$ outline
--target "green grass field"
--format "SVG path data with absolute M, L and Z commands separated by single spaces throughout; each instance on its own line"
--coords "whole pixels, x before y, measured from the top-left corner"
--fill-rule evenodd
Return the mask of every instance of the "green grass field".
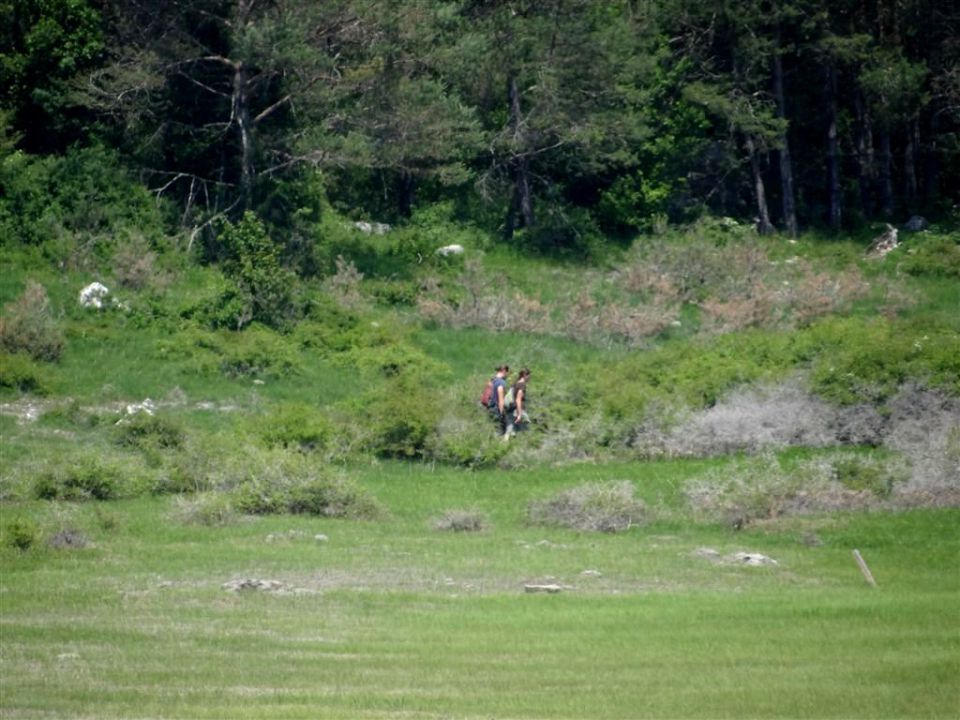
M 703 462 L 578 466 L 510 472 L 470 472 L 391 463 L 355 468 L 349 472 L 387 508 L 379 520 L 359 521 L 276 516 L 242 520 L 222 528 L 185 525 L 172 513 L 176 499 L 151 497 L 105 503 L 6 503 L 1 516 L 5 531 L 19 514 L 29 513 L 47 528 L 75 528 L 91 541 L 87 548 L 2 550 L 0 673 L 0 716 L 12 718 L 953 718 L 960 708 L 960 511 L 840 514 L 783 519 L 742 530 L 684 522 L 676 517 L 676 486 Z M 532 526 L 525 521 L 527 503 L 576 482 L 629 480 L 660 519 L 620 534 L 595 534 Z M 471 508 L 489 519 L 489 527 L 474 534 L 433 530 L 432 520 L 449 508 Z M 709 547 L 725 556 L 738 551 L 760 552 L 778 561 L 777 566 L 751 567 L 707 560 L 695 551 Z M 245 578 L 279 581 L 280 591 L 229 591 L 223 584 Z M 879 585 L 868 586 L 850 553 L 861 550 Z M 525 584 L 563 585 L 558 594 L 527 593 Z

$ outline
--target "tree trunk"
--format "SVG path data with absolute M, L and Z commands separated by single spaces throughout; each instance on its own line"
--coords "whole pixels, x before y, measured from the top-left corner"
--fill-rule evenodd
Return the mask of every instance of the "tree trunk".
M 760 233 L 765 235 L 773 232 L 774 228 L 770 220 L 763 179 L 760 164 L 753 137 L 747 133 L 745 141 L 749 156 L 753 175 L 755 194 L 758 213 L 757 228 Z
M 834 63 L 831 59 L 827 65 L 828 121 L 828 145 L 827 150 L 829 197 L 829 223 L 832 230 L 837 233 L 841 228 L 842 220 L 842 191 L 840 183 L 840 157 L 838 133 L 837 87 L 836 68 Z
M 412 210 L 415 194 L 415 180 L 412 173 L 407 170 L 401 170 L 397 182 L 397 194 L 398 210 L 401 216 L 409 218 L 412 214 Z
M 876 161 L 873 144 L 873 136 L 872 119 L 869 112 L 869 108 L 865 101 L 861 92 L 857 90 L 853 100 L 857 123 L 856 145 L 857 149 L 858 183 L 861 206 L 864 216 L 868 218 L 873 215 L 875 208 Z
M 787 126 L 785 126 L 780 140 L 779 163 L 781 186 L 783 219 L 785 228 L 790 237 L 796 237 L 798 232 L 792 163 L 789 145 Z M 785 97 L 782 62 L 779 50 L 779 27 L 777 33 L 777 49 L 773 55 L 773 80 L 777 117 L 786 121 Z
M 917 211 L 918 188 L 916 166 L 918 148 L 919 122 L 918 118 L 914 117 L 909 120 L 906 127 L 906 142 L 904 152 L 905 195 L 908 211 L 912 213 Z
M 514 186 L 513 199 L 511 203 L 506 224 L 507 236 L 511 237 L 515 227 L 532 227 L 534 223 L 533 201 L 530 178 L 529 164 L 525 155 L 520 96 L 515 73 L 510 72 L 508 78 L 509 122 L 514 155 L 511 161 L 511 170 Z M 515 216 L 519 211 L 519 223 Z
M 939 158 L 936 146 L 939 138 L 939 113 L 935 111 L 930 115 L 928 142 L 923 154 L 924 162 L 924 177 L 923 198 L 926 204 L 938 196 Z
M 893 212 L 892 155 L 890 141 L 890 130 L 884 126 L 879 135 L 880 145 L 880 176 L 881 210 L 884 219 L 891 219 Z
M 240 159 L 241 169 L 240 187 L 243 209 L 249 209 L 252 204 L 253 187 L 255 174 L 252 129 L 247 92 L 247 71 L 245 65 L 241 62 L 237 62 L 234 66 L 234 71 L 232 95 L 232 120 L 236 125 L 239 138 L 241 155 Z

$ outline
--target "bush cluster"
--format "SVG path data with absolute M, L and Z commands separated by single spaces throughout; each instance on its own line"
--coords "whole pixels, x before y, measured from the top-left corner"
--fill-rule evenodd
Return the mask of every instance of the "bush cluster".
M 31 280 L 17 300 L 5 307 L 0 322 L 0 348 L 8 353 L 23 353 L 36 360 L 45 361 L 55 361 L 59 359 L 65 347 L 65 336 L 61 327 L 53 316 L 47 291 L 41 284 Z
M 750 522 L 803 513 L 882 507 L 897 485 L 907 481 L 909 469 L 902 459 L 844 451 L 800 461 L 790 464 L 770 453 L 735 461 L 729 465 L 709 472 L 686 483 L 682 491 L 697 518 L 730 523 L 738 528 Z
M 589 483 L 561 491 L 547 499 L 530 503 L 527 510 L 527 517 L 531 524 L 560 526 L 583 531 L 620 532 L 645 523 L 648 515 L 646 505 L 635 497 L 633 485 L 627 481 L 606 483 Z

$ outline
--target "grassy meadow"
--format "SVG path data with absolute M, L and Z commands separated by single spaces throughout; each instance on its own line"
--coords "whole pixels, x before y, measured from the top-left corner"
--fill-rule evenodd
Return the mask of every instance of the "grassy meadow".
M 585 264 L 519 255 L 443 226 L 435 235 L 465 242 L 469 258 L 405 262 L 424 254 L 408 234 L 395 241 L 342 236 L 335 250 L 365 259 L 363 274 L 341 262 L 336 274 L 291 285 L 296 321 L 231 328 L 232 279 L 168 246 L 142 255 L 147 279 L 131 285 L 129 259 L 1 245 L 0 403 L 0 718 L 957 718 L 960 706 L 960 246 L 949 228 L 909 237 L 884 265 L 863 257 L 868 238 L 759 239 L 747 228 L 713 224 L 638 242 Z M 532 367 L 530 430 L 503 444 L 475 400 L 493 365 L 503 361 Z M 75 296 L 96 278 L 115 288 L 116 302 L 101 310 L 79 308 Z M 851 553 L 860 550 L 878 585 L 868 585 Z
M 664 519 L 614 535 L 529 526 L 522 512 L 528 500 L 580 479 L 630 479 L 649 503 L 673 504 L 676 482 L 697 469 L 683 462 L 514 472 L 441 470 L 392 464 L 357 469 L 355 476 L 385 504 L 388 514 L 377 520 L 353 521 L 264 516 L 225 527 L 190 527 L 174 521 L 169 499 L 142 498 L 114 503 L 17 508 L 83 531 L 90 545 L 74 550 L 5 551 L 2 593 L 3 716 L 8 717 L 356 718 L 367 717 L 627 718 L 750 717 L 890 718 L 955 716 L 958 699 L 958 515 L 955 510 L 842 514 L 794 519 L 743 530 Z M 479 532 L 442 532 L 431 523 L 449 507 L 469 507 L 485 514 L 490 524 Z M 778 561 L 776 566 L 750 567 L 700 557 L 702 549 L 760 552 Z M 271 579 L 283 584 L 277 591 L 227 591 L 223 585 L 239 578 Z M 850 553 L 856 546 L 867 560 L 879 587 L 867 586 Z M 529 584 L 557 584 L 565 588 L 557 594 L 525 593 Z

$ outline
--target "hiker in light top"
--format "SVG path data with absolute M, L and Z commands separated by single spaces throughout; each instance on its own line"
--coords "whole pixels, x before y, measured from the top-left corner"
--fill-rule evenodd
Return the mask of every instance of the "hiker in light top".
M 507 424 L 504 433 L 508 437 L 516 432 L 526 429 L 529 423 L 529 418 L 526 411 L 528 398 L 527 387 L 528 380 L 531 373 L 528 368 L 524 368 L 519 371 L 518 377 L 511 389 L 512 405 L 508 410 Z
M 505 406 L 505 402 L 507 391 L 507 380 L 509 376 L 509 365 L 503 364 L 496 368 L 496 373 L 492 379 L 493 383 L 492 392 L 488 406 L 491 416 L 498 422 L 500 434 L 505 433 L 507 426 L 507 409 Z

